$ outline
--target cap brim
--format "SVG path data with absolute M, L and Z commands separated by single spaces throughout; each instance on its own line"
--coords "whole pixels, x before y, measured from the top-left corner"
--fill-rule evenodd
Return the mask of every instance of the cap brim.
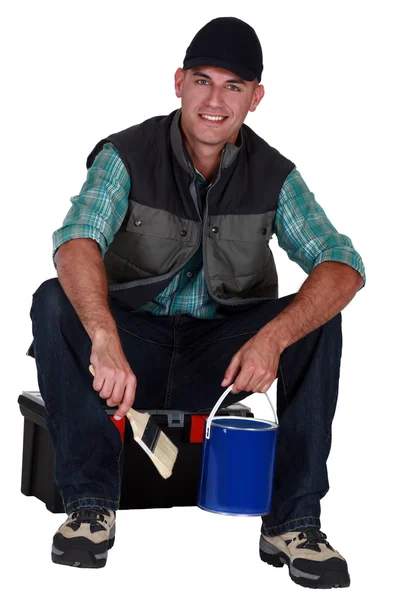
M 222 68 L 231 72 L 243 79 L 250 82 L 254 81 L 258 76 L 248 69 L 240 65 L 234 63 L 228 59 L 223 59 L 208 57 L 197 57 L 185 61 L 183 65 L 183 70 L 191 69 L 197 66 L 212 66 Z

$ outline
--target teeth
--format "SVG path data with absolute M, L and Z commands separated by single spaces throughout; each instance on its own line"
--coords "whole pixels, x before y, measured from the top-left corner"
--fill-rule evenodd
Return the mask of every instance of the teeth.
M 219 121 L 223 120 L 226 117 L 215 117 L 203 114 L 202 117 L 208 119 L 208 120 Z

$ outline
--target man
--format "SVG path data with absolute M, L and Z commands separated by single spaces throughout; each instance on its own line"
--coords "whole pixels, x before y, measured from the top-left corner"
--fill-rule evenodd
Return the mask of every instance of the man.
M 271 513 L 262 517 L 260 557 L 274 567 L 287 563 L 292 580 L 307 587 L 346 587 L 350 582 L 346 561 L 329 543 L 320 529 L 320 500 L 329 490 L 326 463 L 331 444 L 331 427 L 337 400 L 342 341 L 340 312 L 365 283 L 364 265 L 349 238 L 336 232 L 293 164 L 243 123 L 248 111 L 255 111 L 263 97 L 261 45 L 253 28 L 237 18 L 218 18 L 203 27 L 188 46 L 183 66 L 175 72 L 175 90 L 182 107 L 165 117 L 155 117 L 101 140 L 89 154 L 87 179 L 60 228 L 53 235 L 53 255 L 58 277 L 45 282 L 34 292 L 31 313 L 39 386 L 46 405 L 46 421 L 55 451 L 55 477 L 68 517 L 53 538 L 52 561 L 72 566 L 103 567 L 115 535 L 115 512 L 119 507 L 121 440 L 118 432 L 106 415 L 102 401 L 117 409 L 114 418 L 122 418 L 134 402 L 137 409 L 167 408 L 193 410 L 210 409 L 221 394 L 221 388 L 234 383 L 233 392 L 239 401 L 254 392 L 266 392 L 277 376 L 277 408 L 280 425 Z M 290 258 L 298 263 L 309 275 L 297 294 L 278 299 L 278 279 L 268 240 L 275 234 Z M 90 363 L 96 368 L 94 381 L 87 369 Z M 224 405 L 233 403 L 229 394 Z

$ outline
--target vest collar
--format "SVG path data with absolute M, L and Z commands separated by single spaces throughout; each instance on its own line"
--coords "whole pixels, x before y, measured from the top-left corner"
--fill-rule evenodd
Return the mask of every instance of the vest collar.
M 175 156 L 182 168 L 188 173 L 193 174 L 195 171 L 191 158 L 184 142 L 183 136 L 180 127 L 181 109 L 178 109 L 175 113 L 171 125 L 170 133 L 171 145 Z M 235 145 L 229 142 L 224 146 L 225 151 L 223 157 L 222 164 L 222 168 L 227 168 L 233 163 L 243 145 L 243 141 L 242 128 L 241 128 Z

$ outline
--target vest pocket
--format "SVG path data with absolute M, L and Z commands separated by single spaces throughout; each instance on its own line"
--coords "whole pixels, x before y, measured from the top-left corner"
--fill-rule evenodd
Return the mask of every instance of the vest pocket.
M 109 260 L 112 255 L 112 263 L 105 258 L 105 263 L 109 265 L 110 275 L 113 280 L 126 281 L 167 274 L 179 264 L 184 263 L 194 248 L 200 233 L 200 223 L 195 222 L 180 218 L 168 212 L 150 207 L 130 200 L 130 214 L 112 242 L 110 246 Z
M 210 216 L 208 224 L 209 250 L 209 269 L 211 277 L 224 279 L 245 277 L 247 281 L 267 267 L 272 255 L 268 243 L 272 235 L 272 228 L 275 211 L 270 211 L 264 214 L 252 215 L 236 215 Z
M 141 204 L 131 200 L 130 203 L 130 212 L 129 217 L 126 223 L 126 230 L 136 235 L 143 236 L 148 236 L 179 241 L 180 242 L 190 240 L 193 236 L 194 222 L 176 216 L 166 211 Z

